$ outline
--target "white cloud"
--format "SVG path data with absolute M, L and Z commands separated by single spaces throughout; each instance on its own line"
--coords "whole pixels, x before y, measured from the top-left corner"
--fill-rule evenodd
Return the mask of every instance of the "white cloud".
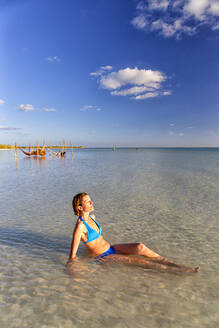
M 162 94 L 166 96 L 169 95 L 173 94 L 172 93 L 169 89 L 168 91 L 163 91 Z
M 165 35 L 169 37 L 175 34 L 175 31 L 174 26 L 166 23 L 161 19 L 159 19 L 157 20 L 152 22 L 151 25 L 151 31 L 158 30 L 162 30 Z
M 50 62 L 59 62 L 60 60 L 61 59 L 57 56 L 49 56 L 51 57 L 47 57 L 47 60 Z
M 93 76 L 100 76 L 104 74 L 113 69 L 114 68 L 110 65 L 105 65 L 107 66 L 101 66 L 99 70 L 95 72 L 91 72 L 90 75 Z
M 151 31 L 155 31 L 156 30 L 160 31 L 160 33 L 166 37 L 169 37 L 176 36 L 176 38 L 179 38 L 182 33 L 185 33 L 189 35 L 195 34 L 196 30 L 196 28 L 195 27 L 187 26 L 182 25 L 184 24 L 182 19 L 177 19 L 172 23 L 166 23 L 163 19 L 159 19 L 152 22 L 150 27 Z
M 102 109 L 100 107 L 91 105 L 86 105 L 82 107 L 81 106 L 80 111 L 90 111 L 88 110 L 101 111 Z
M 41 108 L 41 111 L 48 112 L 56 112 L 56 109 L 54 108 Z
M 6 102 L 2 99 L 0 99 L 0 105 L 4 104 Z
M 151 90 L 151 88 L 148 88 L 144 86 L 134 86 L 136 87 L 127 88 L 129 89 L 116 90 L 111 92 L 111 95 L 124 96 L 130 95 L 134 95 L 142 93 L 148 90 Z
M 106 71 L 112 70 L 114 68 L 110 65 L 105 65 L 107 66 L 101 66 L 101 70 Z
M 136 28 L 140 29 L 144 29 L 146 27 L 147 23 L 146 17 L 144 15 L 140 15 L 136 17 L 132 20 L 132 23 Z
M 26 112 L 29 111 L 33 111 L 34 110 L 34 106 L 32 104 L 28 104 L 24 105 L 25 104 L 20 104 L 19 106 L 19 110 L 22 111 Z
M 198 32 L 198 28 L 204 24 L 208 26 L 213 30 L 219 29 L 218 23 L 219 13 L 219 0 L 178 0 L 174 1 L 166 0 L 145 0 L 139 2 L 136 7 L 137 13 L 135 17 L 131 20 L 132 25 L 139 29 L 147 31 L 157 31 L 165 37 L 172 37 L 181 38 L 183 34 L 192 35 Z
M 147 99 L 150 98 L 158 97 L 159 95 L 159 93 L 157 92 L 149 92 L 142 95 L 140 95 L 133 97 L 132 98 L 132 99 L 141 100 Z
M 168 0 L 152 0 L 148 1 L 148 4 L 149 10 L 161 10 L 159 11 L 166 10 L 168 8 L 170 1 Z
M 175 123 L 171 123 L 168 125 L 172 126 L 175 126 Z
M 107 75 L 102 76 L 100 80 L 100 83 L 103 88 L 110 89 L 116 89 L 128 84 L 141 85 L 157 89 L 160 87 L 160 83 L 161 83 L 165 80 L 165 76 L 162 72 L 158 71 L 139 69 L 136 67 L 132 69 L 132 68 L 127 67 L 127 68 L 119 70 L 118 72 L 113 72 Z
M 152 98 L 163 95 L 170 95 L 172 91 L 162 91 L 162 85 L 167 78 L 163 72 L 157 71 L 149 69 L 145 69 L 131 68 L 127 67 L 127 68 L 116 71 L 105 73 L 99 74 L 98 81 L 101 87 L 111 91 L 110 94 L 114 96 L 129 96 L 136 95 L 132 99 L 138 100 L 143 99 Z
M 187 4 L 184 7 L 184 11 L 190 15 L 193 15 L 197 17 L 195 18 L 202 19 L 203 19 L 207 9 L 209 5 L 209 0 L 189 0 Z
M 19 130 L 22 128 L 18 128 L 5 126 L 0 125 L 0 130 L 8 130 L 6 131 L 11 130 Z
M 219 23 L 215 24 L 212 28 L 212 30 L 218 30 L 219 28 Z
M 93 106 L 91 105 L 87 105 L 83 106 L 81 109 L 80 107 L 80 111 L 85 111 L 93 108 Z
M 145 1 L 142 1 L 138 2 L 136 9 L 139 10 L 143 10 L 147 9 L 147 7 Z
M 91 72 L 90 75 L 93 76 L 98 76 L 102 74 L 102 71 L 97 71 L 95 72 Z
M 211 14 L 219 16 L 219 1 L 217 0 L 213 1 L 212 1 L 209 8 L 209 11 Z

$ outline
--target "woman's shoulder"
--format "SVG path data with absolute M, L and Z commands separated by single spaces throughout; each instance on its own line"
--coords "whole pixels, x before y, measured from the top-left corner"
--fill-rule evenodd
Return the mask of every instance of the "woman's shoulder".
M 78 217 L 75 227 L 78 228 L 82 228 L 84 225 L 83 221 Z
M 77 223 L 76 221 L 75 227 L 74 229 L 75 233 L 82 233 L 86 231 L 86 228 L 83 222 L 78 218 Z
M 93 213 L 89 215 L 91 216 L 90 217 L 94 219 L 96 219 L 95 214 Z

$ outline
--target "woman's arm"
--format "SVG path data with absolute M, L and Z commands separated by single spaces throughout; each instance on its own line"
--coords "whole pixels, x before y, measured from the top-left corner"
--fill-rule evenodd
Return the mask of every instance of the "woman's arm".
M 83 230 L 83 224 L 84 223 L 80 222 L 78 223 L 77 223 L 73 232 L 73 235 L 71 245 L 69 257 L 67 264 L 73 263 L 71 262 L 76 258 L 76 254 L 80 243 L 81 237 Z

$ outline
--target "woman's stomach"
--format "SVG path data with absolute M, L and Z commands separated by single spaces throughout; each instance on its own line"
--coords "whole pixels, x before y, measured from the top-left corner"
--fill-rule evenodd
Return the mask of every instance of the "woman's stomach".
M 107 251 L 110 247 L 110 243 L 105 240 L 104 240 L 102 236 L 101 236 L 95 240 L 92 241 L 86 244 L 87 247 L 89 252 L 90 252 L 91 256 L 97 256 Z

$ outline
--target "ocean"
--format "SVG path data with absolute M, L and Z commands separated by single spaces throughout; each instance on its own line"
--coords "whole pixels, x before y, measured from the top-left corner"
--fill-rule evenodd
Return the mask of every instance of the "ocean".
M 28 158 L 19 151 L 16 159 L 14 151 L 0 151 L 0 328 L 24 327 L 49 328 L 87 327 L 134 328 L 217 328 L 219 320 L 219 278 L 218 274 L 219 232 L 219 149 L 203 148 L 192 149 L 180 148 L 160 148 L 121 149 L 78 149 L 72 154 L 68 151 L 66 158 L 60 159 L 47 155 L 45 159 Z M 68 258 L 73 229 L 77 218 L 73 215 L 71 202 L 73 195 L 83 191 L 89 193 L 94 203 L 96 219 L 102 225 L 104 238 L 112 244 L 134 242 L 141 242 L 165 257 L 190 266 L 201 266 L 200 274 L 179 274 L 167 273 L 121 264 L 103 264 L 92 262 L 85 246 L 81 243 L 77 254 L 79 258 L 69 270 L 65 265 Z

